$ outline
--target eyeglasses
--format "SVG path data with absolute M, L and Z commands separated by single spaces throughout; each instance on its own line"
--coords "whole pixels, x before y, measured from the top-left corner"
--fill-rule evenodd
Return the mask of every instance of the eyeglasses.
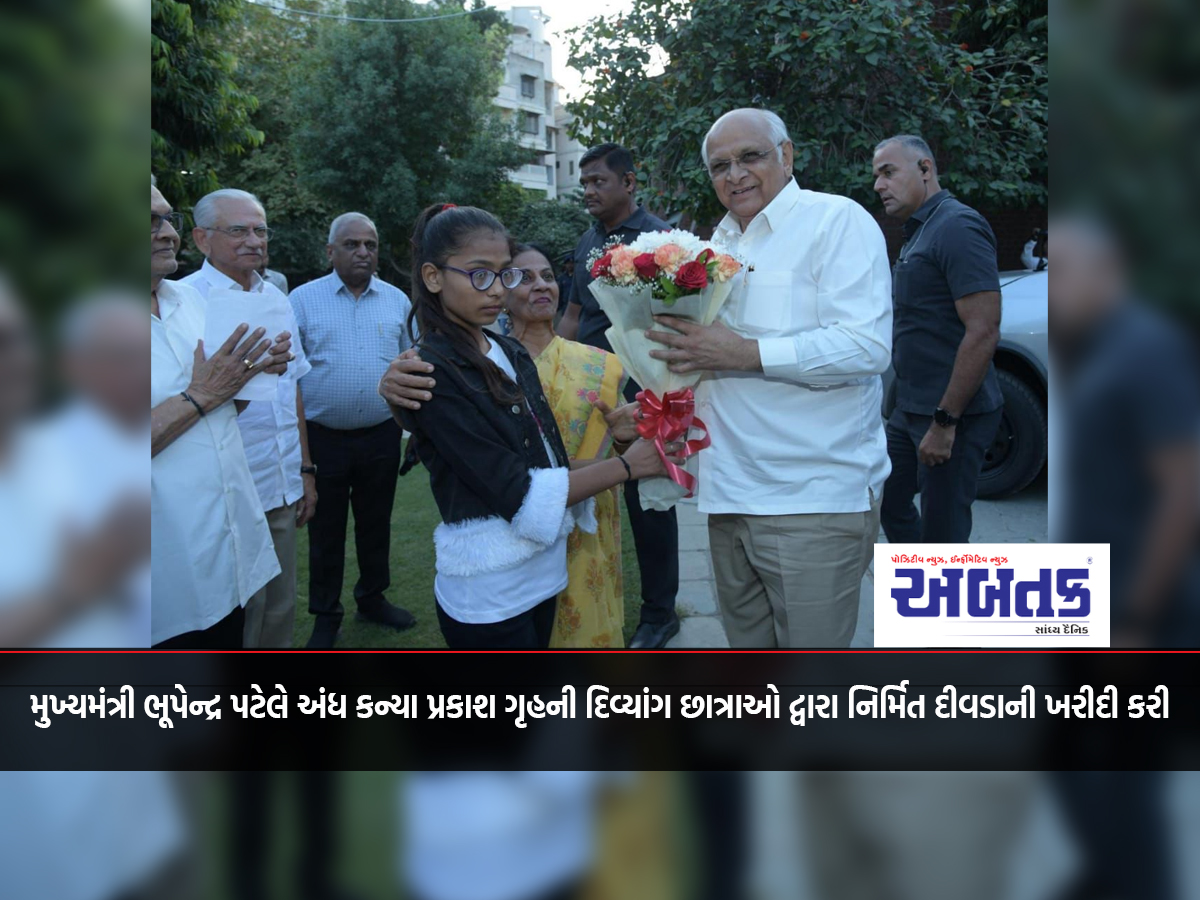
M 256 226 L 252 228 L 248 226 L 234 226 L 230 228 L 225 228 L 213 227 L 204 229 L 207 231 L 217 231 L 226 234 L 235 240 L 240 241 L 248 239 L 251 233 L 260 240 L 268 241 L 273 234 L 273 230 L 266 226 Z
M 729 171 L 734 161 L 743 169 L 751 168 L 761 162 L 773 153 L 785 141 L 780 141 L 769 150 L 761 151 L 748 151 L 733 159 L 719 159 L 711 161 L 709 165 L 709 174 L 713 179 L 725 176 Z
M 525 269 L 521 270 L 522 276 L 520 283 L 523 286 L 532 284 L 536 278 L 540 277 L 545 283 L 553 283 L 555 280 L 553 271 L 547 268 L 541 271 L 540 273 L 530 269 Z
M 183 216 L 178 212 L 173 212 L 165 215 L 151 213 L 151 234 L 155 235 L 159 233 L 164 222 L 169 222 L 173 229 L 178 233 L 182 230 Z
M 485 291 L 489 289 L 498 276 L 504 288 L 511 290 L 521 284 L 525 274 L 523 270 L 518 268 L 505 268 L 498 272 L 484 268 L 466 270 L 442 264 L 439 268 L 456 272 L 468 276 L 473 287 L 479 291 Z

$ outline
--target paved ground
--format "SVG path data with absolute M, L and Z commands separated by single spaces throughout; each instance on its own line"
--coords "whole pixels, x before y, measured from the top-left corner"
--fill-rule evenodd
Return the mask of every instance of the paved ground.
M 674 648 L 715 648 L 728 646 L 717 606 L 708 546 L 706 516 L 698 512 L 696 501 L 681 501 L 678 508 L 680 535 L 680 588 L 676 604 L 682 620 L 680 633 L 667 645 Z M 995 501 L 976 501 L 971 539 L 975 543 L 993 542 L 1018 543 L 1047 541 L 1047 478 L 1045 473 L 1018 495 Z M 856 647 L 873 647 L 873 594 L 872 575 L 869 570 L 863 581 L 860 597 L 859 627 L 851 644 Z M 881 532 L 879 542 L 886 540 Z
M 799 810 L 805 781 L 792 772 L 758 772 L 750 774 L 752 833 L 757 837 L 750 849 L 754 896 L 769 900 L 814 900 L 818 895 L 810 883 L 805 824 Z M 1004 900 L 1049 900 L 1057 896 L 1076 874 L 1082 862 L 1079 848 L 1047 779 L 1031 772 L 1035 787 L 1033 802 L 1014 830 Z M 1169 772 L 1166 777 L 1166 837 L 1174 857 L 1176 897 L 1185 900 L 1200 899 L 1200 857 L 1194 850 L 1200 843 L 1200 772 Z

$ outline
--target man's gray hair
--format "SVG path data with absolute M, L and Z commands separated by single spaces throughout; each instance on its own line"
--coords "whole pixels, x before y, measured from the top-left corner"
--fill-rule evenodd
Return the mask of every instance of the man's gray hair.
M 255 204 L 263 214 L 265 219 L 265 208 L 261 202 L 255 195 L 240 189 L 227 188 L 214 191 L 207 194 L 198 201 L 193 210 L 193 219 L 198 227 L 206 229 L 214 229 L 219 218 L 217 206 L 221 200 L 247 200 Z
M 378 233 L 375 223 L 367 216 L 363 213 L 351 211 L 337 216 L 331 223 L 328 240 L 328 244 L 333 244 L 340 229 L 345 225 L 352 221 L 360 221 L 365 223 Z
M 157 181 L 156 177 L 152 172 L 151 174 L 151 184 L 152 188 L 157 186 Z
M 919 136 L 910 134 L 902 134 L 892 136 L 883 140 L 876 145 L 874 152 L 877 152 L 889 144 L 898 143 L 912 153 L 916 154 L 917 159 L 927 158 L 931 160 L 936 172 L 937 164 L 932 151 L 927 142 Z
M 782 143 L 791 140 L 783 119 L 777 114 L 769 110 L 750 107 L 733 110 L 724 114 L 715 121 L 706 134 L 702 142 L 701 154 L 704 165 L 708 167 L 708 158 L 707 143 L 712 134 L 722 122 L 731 116 L 740 113 L 751 112 L 757 114 L 766 121 L 772 142 L 776 147 L 778 158 L 782 163 L 783 155 Z
M 65 349 L 74 350 L 88 346 L 95 338 L 99 327 L 111 318 L 124 318 L 133 323 L 139 323 L 144 314 L 145 303 L 139 303 L 132 293 L 122 289 L 105 289 L 83 297 L 64 314 L 59 326 L 60 345 Z

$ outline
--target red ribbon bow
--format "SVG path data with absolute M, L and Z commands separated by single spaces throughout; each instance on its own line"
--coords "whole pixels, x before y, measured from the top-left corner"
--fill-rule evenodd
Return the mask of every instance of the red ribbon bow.
M 452 208 L 457 208 L 457 205 L 453 203 L 446 203 L 441 206 L 441 211 L 445 211 Z
M 710 446 L 711 442 L 705 423 L 694 415 L 695 402 L 692 388 L 666 392 L 661 399 L 651 390 L 643 390 L 636 395 L 642 415 L 636 429 L 642 438 L 653 441 L 670 479 L 687 490 L 686 497 L 691 497 L 695 486 L 695 477 L 669 460 L 666 453 L 665 444 L 685 439 L 683 451 L 676 455 L 686 458 Z M 702 439 L 685 440 L 691 427 L 705 431 Z

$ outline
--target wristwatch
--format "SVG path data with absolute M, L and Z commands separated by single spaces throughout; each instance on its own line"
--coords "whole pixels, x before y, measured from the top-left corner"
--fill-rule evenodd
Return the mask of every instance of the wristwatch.
M 314 465 L 301 466 L 300 471 L 302 475 L 309 474 L 316 476 L 317 472 L 317 467 L 314 463 Z
M 960 418 L 954 416 L 943 408 L 939 407 L 935 411 L 934 416 L 934 420 L 939 426 L 946 427 L 952 427 L 960 423 Z

